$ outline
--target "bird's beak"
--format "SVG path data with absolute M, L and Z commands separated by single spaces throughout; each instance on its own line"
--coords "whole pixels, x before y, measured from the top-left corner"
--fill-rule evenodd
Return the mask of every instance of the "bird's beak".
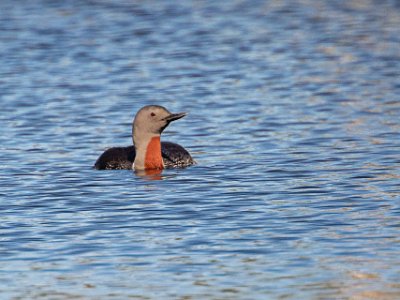
M 163 119 L 166 120 L 164 121 L 171 122 L 177 120 L 184 117 L 185 115 L 186 117 L 186 113 L 184 112 L 180 113 L 171 114 Z

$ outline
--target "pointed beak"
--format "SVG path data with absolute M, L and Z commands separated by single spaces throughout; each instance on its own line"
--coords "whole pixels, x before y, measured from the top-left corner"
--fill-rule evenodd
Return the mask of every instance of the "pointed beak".
M 165 118 L 164 119 L 165 121 L 170 122 L 183 118 L 187 114 L 184 112 L 180 113 L 171 114 Z

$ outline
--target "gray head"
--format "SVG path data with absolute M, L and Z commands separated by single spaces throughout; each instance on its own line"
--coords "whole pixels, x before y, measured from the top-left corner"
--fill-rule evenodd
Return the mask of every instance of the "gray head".
M 137 113 L 134 119 L 133 124 L 133 132 L 137 135 L 160 135 L 170 122 L 177 120 L 185 116 L 187 113 L 171 113 L 165 108 L 161 106 L 155 105 L 149 105 L 140 109 Z

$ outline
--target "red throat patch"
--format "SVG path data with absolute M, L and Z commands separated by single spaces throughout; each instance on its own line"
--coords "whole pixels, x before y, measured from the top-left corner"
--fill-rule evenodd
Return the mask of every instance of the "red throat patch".
M 145 169 L 158 169 L 160 170 L 164 168 L 163 161 L 161 154 L 161 147 L 160 136 L 156 137 L 153 137 L 147 146 L 145 157 Z

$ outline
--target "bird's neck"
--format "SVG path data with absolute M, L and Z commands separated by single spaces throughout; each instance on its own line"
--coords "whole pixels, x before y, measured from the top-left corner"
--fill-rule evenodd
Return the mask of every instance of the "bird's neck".
M 161 153 L 161 146 L 160 135 L 151 135 L 153 136 L 148 136 L 140 138 L 134 136 L 134 139 L 136 154 L 134 162 L 134 166 L 133 166 L 135 170 L 152 170 L 156 169 L 161 170 L 164 168 L 164 165 Z

